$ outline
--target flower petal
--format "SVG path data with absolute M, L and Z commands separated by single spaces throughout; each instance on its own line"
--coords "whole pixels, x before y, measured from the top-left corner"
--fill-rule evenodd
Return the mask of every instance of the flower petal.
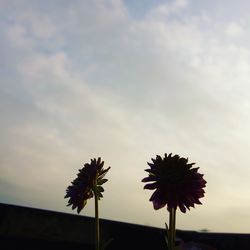
M 145 185 L 144 188 L 145 189 L 147 189 L 152 190 L 157 188 L 158 186 L 158 184 L 156 183 L 149 183 Z
M 156 177 L 152 175 L 151 175 L 147 177 L 146 176 L 143 180 L 142 178 L 142 182 L 146 182 L 155 181 L 156 179 Z

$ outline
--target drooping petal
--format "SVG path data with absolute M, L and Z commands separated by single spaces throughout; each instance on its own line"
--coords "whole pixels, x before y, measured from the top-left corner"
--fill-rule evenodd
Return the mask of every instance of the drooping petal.
M 165 206 L 167 204 L 163 202 L 162 203 L 161 195 L 159 191 L 157 189 L 152 195 L 150 199 L 150 201 L 154 202 L 153 203 L 153 206 L 155 210 L 157 210 Z

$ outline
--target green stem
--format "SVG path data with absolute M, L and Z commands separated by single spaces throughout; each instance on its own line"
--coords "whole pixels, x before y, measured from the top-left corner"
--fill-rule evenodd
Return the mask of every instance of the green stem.
M 175 226 L 176 222 L 176 209 L 172 208 L 170 211 L 169 216 L 169 225 L 168 240 L 168 244 L 169 250 L 174 250 L 175 246 L 175 236 L 176 230 Z
M 99 218 L 98 203 L 98 198 L 96 194 L 94 194 L 95 202 L 95 248 L 96 250 L 100 250 L 100 239 L 99 224 Z

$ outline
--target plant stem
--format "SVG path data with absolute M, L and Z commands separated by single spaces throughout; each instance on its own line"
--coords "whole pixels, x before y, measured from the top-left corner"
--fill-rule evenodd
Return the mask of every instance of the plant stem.
M 98 203 L 98 198 L 96 194 L 94 194 L 95 202 L 95 249 L 98 250 L 100 249 L 100 239 L 99 224 L 99 218 Z
M 172 208 L 170 211 L 169 216 L 169 224 L 168 241 L 168 246 L 169 250 L 174 250 L 175 246 L 175 234 L 176 228 L 175 230 L 176 218 L 176 209 Z

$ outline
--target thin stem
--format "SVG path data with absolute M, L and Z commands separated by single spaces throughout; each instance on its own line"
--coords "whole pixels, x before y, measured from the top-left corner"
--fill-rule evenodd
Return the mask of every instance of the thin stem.
M 99 224 L 99 218 L 98 203 L 98 198 L 96 194 L 94 194 L 95 202 L 95 249 L 98 250 L 100 249 L 100 239 Z
M 176 227 L 175 229 L 176 219 L 176 209 L 172 208 L 170 211 L 169 216 L 169 225 L 168 240 L 168 244 L 169 250 L 174 250 L 175 246 L 175 235 Z

